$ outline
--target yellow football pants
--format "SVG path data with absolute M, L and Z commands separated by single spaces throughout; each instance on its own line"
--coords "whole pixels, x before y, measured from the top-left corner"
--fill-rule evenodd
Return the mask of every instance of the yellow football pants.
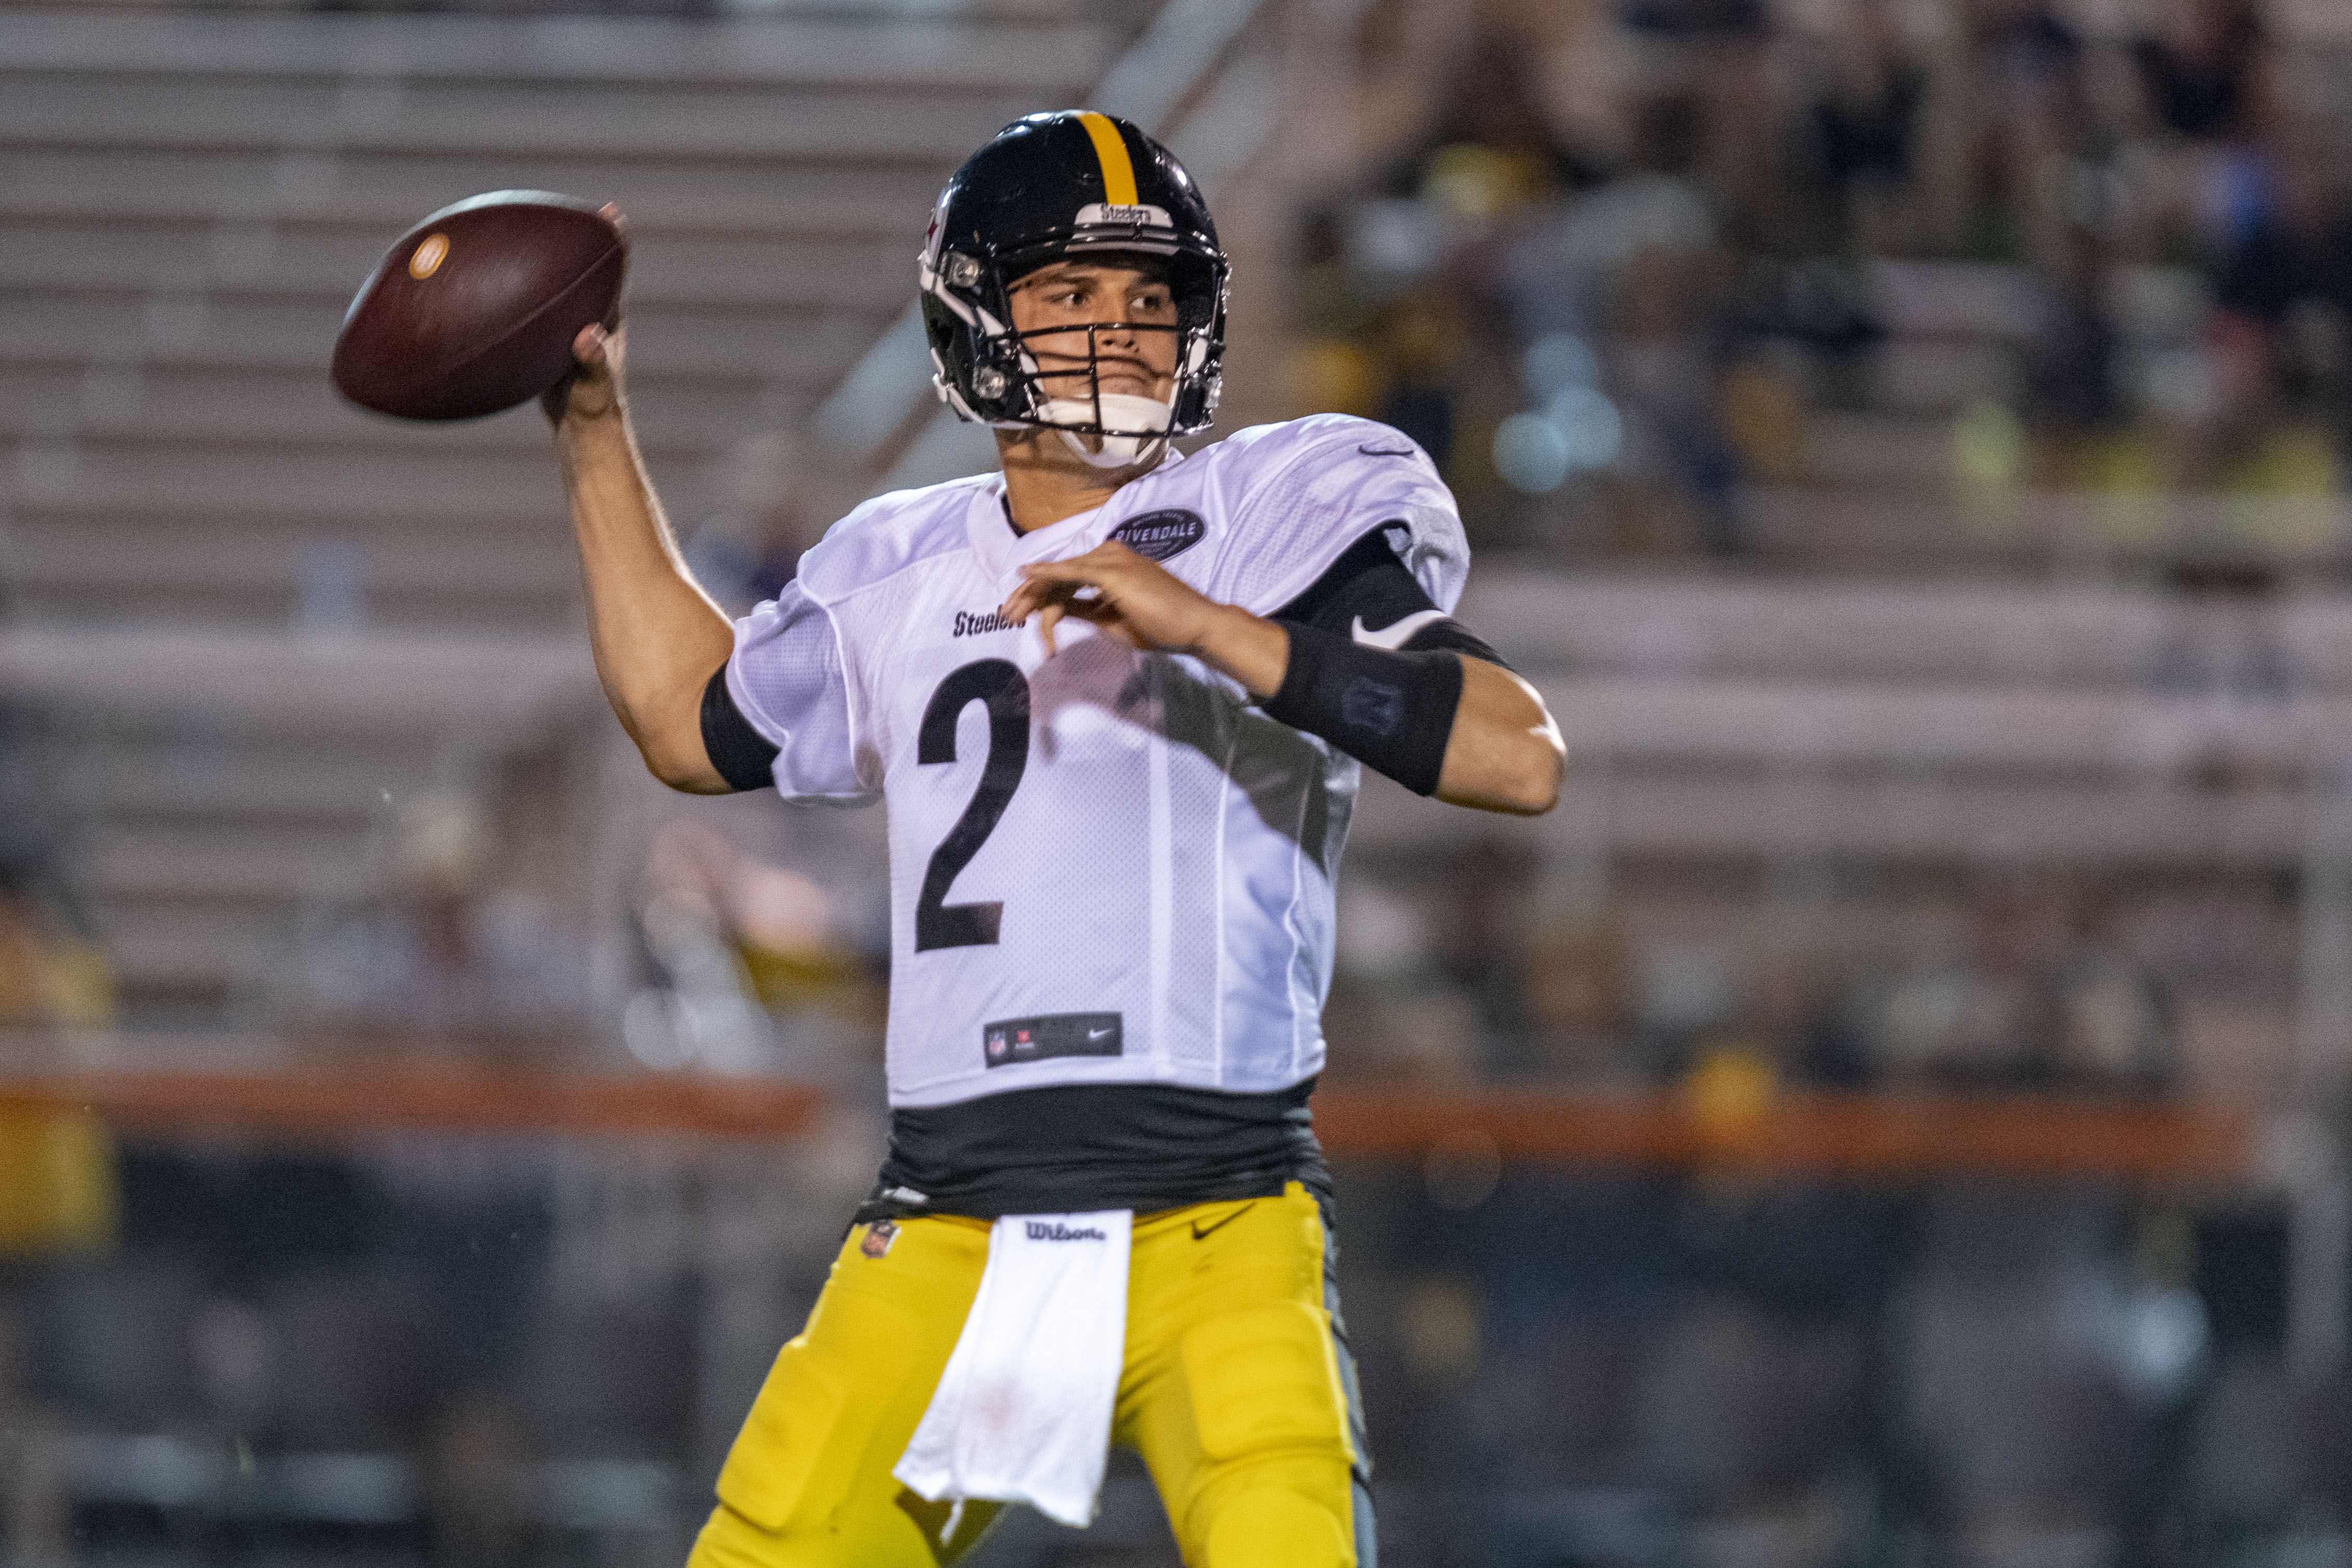
M 1371 1568 L 1370 1513 L 1353 1477 L 1361 1445 L 1349 1365 L 1328 1303 L 1326 1234 L 1317 1203 L 1295 1182 L 1281 1197 L 1194 1205 L 1137 1217 L 1133 1234 L 1125 1358 L 1112 1440 L 1138 1450 L 1152 1476 L 1188 1568 Z M 954 1562 L 978 1542 L 1001 1505 L 928 1503 L 891 1476 L 929 1402 L 973 1301 L 987 1258 L 991 1226 L 983 1220 L 935 1216 L 906 1220 L 882 1257 L 866 1255 L 866 1226 L 853 1227 L 803 1331 L 782 1350 L 718 1479 L 719 1504 L 699 1535 L 688 1568 L 930 1568 Z

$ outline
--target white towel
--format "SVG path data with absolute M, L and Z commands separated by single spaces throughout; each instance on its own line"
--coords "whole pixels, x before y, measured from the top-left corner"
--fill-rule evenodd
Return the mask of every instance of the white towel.
M 893 1474 L 925 1500 L 970 1499 L 1025 1502 L 1058 1522 L 1080 1528 L 1092 1522 L 1107 1458 L 1115 1401 L 1123 1364 L 1132 1213 L 1117 1210 L 1094 1213 L 1003 1216 L 992 1227 L 989 1257 L 975 1300 L 929 1406 Z

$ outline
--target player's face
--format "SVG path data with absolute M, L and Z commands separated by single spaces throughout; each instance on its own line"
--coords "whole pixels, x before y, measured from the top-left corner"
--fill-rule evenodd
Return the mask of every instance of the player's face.
M 1144 269 L 1108 260 L 1070 260 L 1053 264 L 1021 278 L 1010 289 L 1013 323 L 1038 364 L 1045 395 L 1058 399 L 1087 399 L 1095 389 L 1089 379 L 1090 358 L 1103 393 L 1143 396 L 1164 402 L 1171 397 L 1178 343 L 1175 306 L 1168 284 Z

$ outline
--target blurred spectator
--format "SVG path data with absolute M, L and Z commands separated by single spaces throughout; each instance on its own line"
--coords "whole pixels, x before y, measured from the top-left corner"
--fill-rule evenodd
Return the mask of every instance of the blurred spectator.
M 1524 1029 L 1515 1034 L 1495 1065 L 1503 1070 L 1583 1083 L 1621 1081 L 1643 1077 L 1634 1047 L 1629 959 L 1622 929 L 1611 921 L 1595 920 L 1560 928 L 1538 931 L 1528 946 L 1524 981 Z
M 113 1022 L 113 987 L 106 960 L 58 879 L 41 865 L 0 864 L 0 1026 L 99 1027 Z
M 1426 131 L 1388 165 L 1377 186 L 1342 206 L 1312 212 L 1301 226 L 1293 321 L 1302 336 L 1289 369 L 1300 408 L 1357 412 L 1397 426 L 1432 453 L 1459 493 L 1473 537 L 1488 543 L 1510 537 L 1507 500 L 1496 494 L 1489 438 L 1517 405 L 1518 385 L 1489 368 L 1514 359 L 1528 335 L 1549 321 L 1581 320 L 1576 280 L 1528 272 L 1518 258 L 1530 236 L 1551 231 L 1562 193 L 1589 182 L 1589 172 L 1558 137 L 1531 72 L 1536 52 L 1511 33 L 1490 28 L 1475 31 L 1446 75 Z
M 723 473 L 721 504 L 690 529 L 684 552 L 698 579 L 730 614 L 740 615 L 775 596 L 794 578 L 800 556 L 871 491 L 871 477 L 812 430 L 781 430 L 745 439 L 730 453 Z
M 2011 887 L 1982 894 L 1972 914 L 1972 948 L 1968 963 L 1898 988 L 1885 1010 L 1885 1052 L 1889 1074 L 1897 1081 L 1979 1089 L 2061 1088 L 2105 1092 L 2162 1093 L 2177 1087 L 2181 1065 L 2176 1005 L 2161 979 L 2125 943 L 2110 897 L 2097 890 L 2055 900 Z
M 1615 395 L 1628 423 L 1628 467 L 1647 472 L 1664 486 L 1663 496 L 1686 501 L 1699 542 L 1710 554 L 1731 555 L 1742 549 L 1738 457 L 1725 430 L 1722 398 L 1731 272 L 1719 244 L 1716 203 L 1694 176 L 1706 133 L 1706 104 L 1695 95 L 1676 92 L 1650 100 L 1635 114 L 1634 158 L 1622 174 L 1575 201 L 1550 250 L 1563 268 L 1551 285 L 1585 300 L 1585 314 L 1601 335 L 1602 385 Z M 1561 417 L 1558 395 L 1547 411 Z M 1522 274 L 1523 291 L 1537 280 Z
M 1644 1469 L 1661 1478 L 1685 1506 L 1702 1516 L 1745 1521 L 1759 1537 L 1743 1561 L 1795 1563 L 1837 1560 L 1835 1510 L 1819 1496 L 1856 1439 L 1863 1396 L 1862 1344 L 1840 1326 L 1798 1321 L 1726 1296 L 1693 1299 L 1669 1320 L 1653 1342 L 1639 1397 L 1636 1442 Z M 1805 1548 L 1762 1554 L 1768 1541 L 1786 1531 L 1805 1541 Z
M 1482 1021 L 1475 1000 L 1442 974 L 1435 962 L 1433 923 L 1422 900 L 1405 896 L 1372 876 L 1353 873 L 1340 884 L 1335 980 L 1324 1020 L 1331 1052 L 1329 1074 L 1339 1080 L 1361 1078 L 1447 1081 L 1469 1079 L 1477 1069 Z
M 0 1260 L 102 1250 L 113 1239 L 119 1216 L 120 1200 L 114 1143 L 108 1126 L 89 1110 L 0 1105 Z
M 1760 37 L 1769 29 L 1769 14 L 1762 0 L 1623 0 L 1619 12 L 1625 26 L 1635 31 L 1669 38 L 1697 41 Z
M 577 1041 L 588 995 L 583 945 L 562 923 L 549 899 L 501 877 L 500 847 L 489 805 L 473 790 L 425 790 L 397 803 L 383 868 L 383 892 L 357 908 L 316 913 L 301 942 L 301 956 L 278 1001 L 284 1018 L 301 1026 L 331 1032 L 398 1033 L 529 1048 Z
M 2076 28 L 2045 0 L 1992 0 L 1979 11 L 1973 53 L 1979 120 L 1975 170 L 1977 183 L 1965 247 L 1977 259 L 2047 264 L 2066 248 L 2053 243 L 2048 230 L 2066 220 L 2064 163 L 2084 131 L 2085 47 Z
M 1832 206 L 1829 239 L 1834 250 L 1882 255 L 1905 253 L 1916 238 L 1914 184 L 1927 74 L 1901 37 L 1889 0 L 1859 0 L 1848 23 L 1832 39 L 1810 112 L 1810 162 Z
M 1392 195 L 1410 195 L 1438 208 L 1461 233 L 1473 232 L 1580 182 L 1580 165 L 1556 136 L 1532 75 L 1530 52 L 1524 41 L 1501 29 L 1484 27 L 1474 32 L 1448 73 L 1432 128 L 1410 155 L 1394 166 L 1386 183 Z
M 1454 450 L 1455 422 L 1454 383 L 1460 372 L 1465 332 L 1456 310 L 1442 293 L 1416 290 L 1395 301 L 1382 316 L 1376 341 L 1378 358 L 1389 370 L 1389 384 L 1377 406 L 1376 416 L 1416 441 L 1442 468 L 1449 463 Z
M 2098 259 L 2095 244 L 2080 239 L 2072 248 L 2065 272 L 2037 278 L 2040 321 L 2022 355 L 2023 409 L 2046 437 L 2074 447 L 2108 430 L 2120 412 L 2116 385 L 2116 342 L 2107 303 L 2108 273 Z
M 66 1443 L 60 1417 L 37 1401 L 29 1385 L 32 1347 L 25 1324 L 11 1302 L 0 1300 L 0 1559 L 17 1568 L 50 1568 L 68 1563 L 72 1555 L 70 1501 L 66 1487 Z
M 1894 1348 L 1903 1380 L 1898 1418 L 1935 1462 L 1939 1486 L 1935 1512 L 1967 1562 L 2115 1562 L 2116 1504 L 2147 1433 L 2115 1365 L 2121 1334 L 2119 1274 L 2105 1205 L 2086 1197 L 2069 1204 L 1997 1191 L 1939 1195 L 1926 1217 L 1921 1258 L 1895 1314 Z
M 1873 1075 L 1868 1041 L 1849 1015 L 1844 995 L 1833 972 L 1819 956 L 1805 952 L 1787 952 L 1771 956 L 1758 966 L 1744 1011 L 1747 1028 L 1786 1081 L 1799 1085 L 1840 1089 L 1862 1088 Z
M 2226 521 L 2266 547 L 2314 548 L 2330 537 L 2352 423 L 2352 189 L 2315 152 L 2330 143 L 2272 83 L 2275 42 L 2255 0 L 2179 0 L 2143 36 L 2121 37 L 2061 0 L 1852 0 L 1785 72 L 1766 6 L 1662 0 L 1613 7 L 1623 65 L 1575 67 L 1489 23 L 1464 50 L 1418 140 L 1362 197 L 1319 209 L 1303 228 L 1294 386 L 1303 407 L 1344 408 L 1395 421 L 1442 457 L 1476 544 L 1589 554 L 1691 550 L 1731 559 L 1750 549 L 1757 519 L 1784 515 L 1751 488 L 1843 483 L 1845 455 L 1824 463 L 1808 403 L 1895 419 L 1949 416 L 1962 519 L 1990 543 L 2047 528 L 2136 550 L 2163 547 L 2175 489 L 2242 496 Z M 1597 74 L 1625 107 L 1578 111 L 1581 144 L 1566 144 L 1560 104 L 1590 99 Z M 1884 262 L 1894 258 L 1985 263 L 1911 268 L 1893 305 Z M 2035 490 L 2084 498 L 2056 512 L 2036 504 Z M 1515 357 L 1517 384 L 1492 370 Z
M 114 1235 L 119 1200 L 112 1142 L 105 1124 L 87 1110 L 0 1106 L 0 1258 L 78 1252 L 105 1246 Z M 114 993 L 109 967 L 58 879 L 44 868 L 0 863 L 0 1027 L 47 1029 L 102 1027 L 114 1020 Z M 5 1430 L 10 1367 L 9 1323 L 0 1320 L 0 1430 Z
M 759 1071 L 773 1066 L 773 1029 L 757 999 L 731 927 L 731 894 L 740 858 L 723 836 L 697 823 L 673 822 L 657 835 L 648 854 L 638 929 L 655 983 L 634 994 L 623 1015 L 624 1036 L 632 1053 L 646 1066 L 667 1069 L 693 1066 L 728 1072 Z
M 1452 855 L 1423 883 L 1420 895 L 1433 910 L 1427 925 L 1430 955 L 1435 973 L 1472 1000 L 1485 1032 L 1514 1027 L 1521 1015 L 1522 951 L 1536 866 L 1526 842 L 1484 837 Z
M 2053 1057 L 2058 1015 L 2047 962 L 2051 940 L 2046 911 L 2019 889 L 1995 889 L 1980 896 L 1971 913 L 1971 948 L 1964 963 L 1900 987 L 1889 1000 L 1885 1014 L 1884 1049 L 1889 1078 L 1895 1082 L 1984 1089 L 2021 1087 L 2036 1079 L 2040 1067 Z
M 2179 0 L 2171 7 L 2171 26 L 2163 32 L 2136 38 L 2131 52 L 2156 117 L 2168 132 L 2191 141 L 2232 143 L 2262 135 L 2270 117 L 2267 33 L 2254 0 Z
M 511 1398 L 478 1388 L 458 1394 L 438 1412 L 428 1432 L 423 1465 L 423 1485 L 436 1568 L 500 1568 L 529 1559 L 541 1507 L 536 1489 L 538 1447 L 522 1411 Z
M 2069 939 L 2055 965 L 2056 1020 L 2048 1079 L 2072 1087 L 2165 1093 L 2178 1086 L 2181 1067 L 2177 1005 L 2156 971 L 2131 951 L 2118 929 L 2113 900 L 2096 890 L 2079 893 L 2071 905 Z
M 666 825 L 649 848 L 638 927 L 650 979 L 624 1009 L 623 1028 L 628 1047 L 646 1066 L 667 1068 L 694 1066 L 722 1071 L 835 1071 L 849 1034 L 873 1045 L 882 1015 L 881 986 L 866 959 L 846 940 L 842 915 L 826 891 L 809 877 L 742 853 L 724 835 L 699 822 L 683 819 Z M 825 1016 L 846 1027 L 828 1030 L 817 1022 Z M 780 1021 L 797 1024 L 780 1034 Z

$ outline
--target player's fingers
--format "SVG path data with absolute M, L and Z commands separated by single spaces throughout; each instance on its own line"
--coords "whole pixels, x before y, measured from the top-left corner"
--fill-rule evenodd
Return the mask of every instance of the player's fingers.
M 1063 609 L 1060 604 L 1049 604 L 1039 612 L 1040 635 L 1047 658 L 1054 657 L 1057 651 L 1055 632 L 1055 627 L 1063 614 Z
M 1050 579 L 1040 576 L 1026 580 L 1015 588 L 1000 612 L 1007 620 L 1014 620 L 1046 605 L 1067 605 L 1080 598 L 1096 596 L 1101 590 L 1083 577 Z
M 997 611 L 1002 619 L 1015 624 L 1035 613 L 1064 591 L 1045 584 L 1024 583 L 1010 594 Z
M 1065 559 L 1025 564 L 1019 569 L 1024 578 L 1101 587 L 1121 579 L 1132 579 L 1137 568 L 1148 564 L 1121 542 L 1108 542 L 1081 554 Z
M 582 328 L 573 340 L 572 350 L 574 358 L 583 365 L 600 367 L 605 363 L 609 335 L 601 324 L 593 322 Z
M 625 215 L 615 203 L 608 202 L 600 206 L 599 214 L 614 226 L 617 231 L 625 233 L 629 223 Z
M 1109 625 L 1125 619 L 1114 601 L 1105 597 L 1073 597 L 1061 603 L 1062 613 L 1094 624 Z
M 1087 555 L 1066 560 L 1030 563 L 1021 566 L 1019 570 L 1026 586 L 1032 584 L 1078 586 L 1098 585 L 1101 575 L 1098 563 L 1090 563 Z

